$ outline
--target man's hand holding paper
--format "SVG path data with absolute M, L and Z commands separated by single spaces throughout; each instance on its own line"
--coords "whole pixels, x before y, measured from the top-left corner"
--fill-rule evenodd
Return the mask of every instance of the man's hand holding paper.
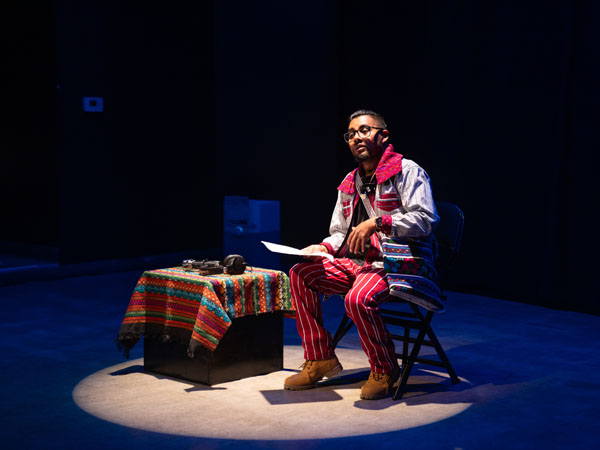
M 308 259 L 317 260 L 321 257 L 325 257 L 330 260 L 334 260 L 333 256 L 328 253 L 326 247 L 321 245 L 312 245 L 305 248 L 301 250 L 291 247 L 264 241 L 260 241 L 272 252 L 286 254 L 303 256 Z
M 327 256 L 331 256 L 324 245 L 311 245 L 301 250 L 303 254 L 305 259 L 308 259 L 314 261 L 318 261 L 325 253 Z

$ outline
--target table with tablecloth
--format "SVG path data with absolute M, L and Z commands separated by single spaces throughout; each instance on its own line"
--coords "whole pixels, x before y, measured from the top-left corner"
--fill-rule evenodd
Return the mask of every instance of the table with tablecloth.
M 288 317 L 293 317 L 295 313 L 291 300 L 288 277 L 284 272 L 254 267 L 248 267 L 244 273 L 239 275 L 218 274 L 214 275 L 201 275 L 197 272 L 179 267 L 145 271 L 136 284 L 118 334 L 117 343 L 128 358 L 131 348 L 139 341 L 141 336 L 166 342 L 176 342 L 188 345 L 187 353 L 192 358 L 197 354 L 207 359 L 212 354 L 235 318 L 246 316 L 281 311 Z

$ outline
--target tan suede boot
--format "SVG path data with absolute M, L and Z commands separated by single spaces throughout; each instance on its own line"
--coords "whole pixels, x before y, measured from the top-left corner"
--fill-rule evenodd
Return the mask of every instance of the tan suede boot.
M 395 367 L 391 373 L 378 373 L 371 371 L 369 378 L 363 386 L 361 390 L 360 397 L 361 399 L 370 400 L 374 400 L 384 398 L 391 395 L 394 384 L 398 378 L 400 373 L 399 367 Z
M 314 388 L 319 380 L 325 377 L 329 378 L 337 374 L 343 369 L 336 356 L 331 359 L 314 361 L 308 360 L 302 365 L 303 370 L 299 373 L 286 378 L 284 382 L 284 389 L 291 390 L 304 390 Z

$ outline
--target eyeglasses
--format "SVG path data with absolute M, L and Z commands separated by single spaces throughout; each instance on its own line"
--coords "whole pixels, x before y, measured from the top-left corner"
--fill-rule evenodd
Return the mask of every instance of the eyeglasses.
M 361 138 L 366 138 L 370 136 L 372 129 L 376 129 L 381 130 L 386 129 L 382 127 L 377 127 L 365 125 L 361 125 L 358 130 L 351 130 L 347 132 L 343 135 L 344 139 L 347 143 L 354 138 L 356 134 Z

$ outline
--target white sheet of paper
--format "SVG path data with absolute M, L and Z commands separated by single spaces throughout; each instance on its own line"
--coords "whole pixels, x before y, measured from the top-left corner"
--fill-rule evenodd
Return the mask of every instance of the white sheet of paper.
M 261 241 L 271 252 L 284 254 L 305 256 L 303 255 L 320 256 L 327 257 L 330 261 L 334 259 L 332 255 L 328 253 L 324 252 L 309 253 L 305 253 L 301 250 L 291 247 L 283 245 L 268 242 L 264 241 Z

